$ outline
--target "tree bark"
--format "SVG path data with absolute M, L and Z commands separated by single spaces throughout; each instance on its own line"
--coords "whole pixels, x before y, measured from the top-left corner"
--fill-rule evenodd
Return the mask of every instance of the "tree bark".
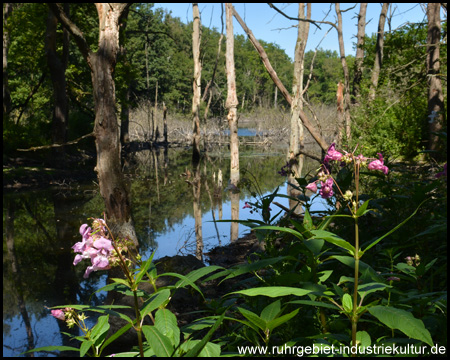
M 53 144 L 62 144 L 67 142 L 68 116 L 68 102 L 66 90 L 66 82 L 65 73 L 68 61 L 69 33 L 65 28 L 63 31 L 63 41 L 61 58 L 57 52 L 57 28 L 58 20 L 50 9 L 47 20 L 47 26 L 45 43 L 45 47 L 47 58 L 47 62 L 53 87 L 54 99 L 54 103 L 52 123 L 52 132 L 51 136 Z M 55 166 L 64 166 L 64 146 L 52 148 L 52 160 Z M 64 4 L 66 14 L 68 14 L 69 8 L 68 4 Z
M 440 14 L 440 3 L 428 3 L 427 8 L 428 27 L 427 36 L 427 75 L 429 87 L 428 92 L 428 110 L 430 118 L 429 123 L 429 150 L 439 150 L 439 136 L 435 133 L 442 131 L 442 125 L 443 117 L 442 113 L 444 109 L 444 99 L 442 85 L 440 75 L 440 39 L 441 35 Z
M 201 70 L 200 53 L 201 31 L 200 15 L 197 3 L 193 3 L 193 25 L 192 42 L 194 66 L 193 89 L 192 111 L 193 119 L 193 153 L 192 160 L 194 168 L 199 163 L 200 157 L 200 127 L 199 114 L 201 95 Z
M 227 84 L 227 94 L 226 107 L 228 110 L 228 116 L 227 116 L 230 132 L 230 155 L 231 159 L 230 170 L 230 184 L 235 187 L 238 185 L 240 177 L 239 170 L 239 151 L 238 128 L 237 109 L 238 103 L 236 89 L 234 55 L 233 13 L 233 8 L 231 3 L 226 3 L 226 62 Z M 232 190 L 230 191 L 231 203 L 231 216 L 232 220 L 239 220 L 239 193 Z M 232 221 L 230 233 L 230 241 L 235 241 L 238 237 L 239 224 Z
M 360 85 L 362 78 L 363 68 L 362 66 L 364 58 L 364 49 L 363 49 L 365 33 L 366 17 L 367 3 L 360 3 L 360 11 L 358 17 L 358 25 L 356 51 L 354 70 L 353 89 L 353 96 L 352 103 L 359 104 L 360 92 Z
M 115 108 L 115 84 L 113 75 L 116 63 L 116 58 L 119 48 L 119 29 L 121 18 L 131 4 L 127 3 L 96 3 L 99 20 L 99 39 L 97 52 L 92 52 L 83 34 L 79 29 L 67 16 L 58 4 L 48 4 L 58 18 L 74 38 L 77 44 L 91 69 L 95 112 L 95 121 L 94 130 L 97 154 L 97 164 L 95 168 L 98 176 L 100 192 L 105 204 L 106 212 L 105 217 L 116 237 L 127 238 L 138 246 L 137 238 L 131 216 L 131 210 L 128 192 L 121 169 L 120 160 L 120 146 L 119 131 Z
M 287 90 L 278 77 L 275 71 L 271 65 L 266 53 L 251 31 L 246 25 L 234 8 L 233 9 L 233 14 L 236 19 L 247 34 L 250 41 L 255 48 L 259 55 L 269 75 L 284 97 L 290 106 L 292 104 L 292 100 L 291 96 Z M 329 146 L 312 124 L 306 115 L 303 110 L 299 110 L 299 116 L 305 126 L 319 145 L 326 152 Z
M 369 96 L 369 100 L 374 100 L 376 93 L 376 89 L 378 85 L 379 76 L 382 65 L 383 57 L 384 33 L 384 29 L 388 7 L 389 7 L 389 3 L 383 3 L 382 8 L 380 15 L 378 27 L 376 49 L 375 60 L 372 72 L 371 80 L 371 84 Z
M 337 30 L 341 61 L 344 75 L 344 112 L 346 141 L 351 141 L 351 129 L 350 106 L 350 96 L 349 73 L 348 67 L 347 65 L 345 55 L 344 41 L 343 40 L 342 15 L 339 3 L 335 3 L 335 7 L 338 20 L 338 25 Z

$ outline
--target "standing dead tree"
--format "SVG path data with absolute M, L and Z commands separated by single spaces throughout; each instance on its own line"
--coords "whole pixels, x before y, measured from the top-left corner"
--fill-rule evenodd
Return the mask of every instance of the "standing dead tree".
M 360 85 L 362 78 L 363 69 L 362 66 L 364 58 L 364 49 L 363 49 L 365 33 L 366 17 L 367 3 L 360 3 L 360 11 L 358 16 L 356 52 L 354 69 L 353 88 L 353 98 L 352 100 L 353 104 L 358 104 L 360 95 Z
M 192 42 L 194 66 L 193 89 L 192 109 L 193 121 L 193 155 L 192 160 L 194 167 L 200 161 L 200 128 L 199 113 L 201 97 L 201 70 L 200 53 L 201 31 L 200 15 L 197 3 L 193 3 L 193 25 Z
M 240 178 L 239 167 L 239 153 L 238 126 L 237 109 L 238 103 L 236 91 L 235 69 L 234 58 L 234 45 L 233 22 L 233 7 L 231 3 L 226 3 L 226 62 L 227 84 L 227 94 L 226 107 L 228 110 L 227 120 L 228 119 L 230 134 L 230 156 L 231 160 L 230 169 L 230 185 L 234 188 L 237 186 Z M 230 191 L 231 203 L 231 214 L 232 220 L 239 220 L 239 193 L 232 190 Z M 238 223 L 234 222 L 231 225 L 230 238 L 231 242 L 237 240 L 238 236 Z

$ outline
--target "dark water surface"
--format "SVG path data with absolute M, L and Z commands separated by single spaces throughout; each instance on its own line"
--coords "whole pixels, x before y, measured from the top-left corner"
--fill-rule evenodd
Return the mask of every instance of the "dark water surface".
M 95 182 L 73 186 L 4 194 L 3 200 L 3 356 L 17 356 L 22 352 L 35 347 L 58 345 L 77 346 L 61 335 L 60 331 L 70 332 L 63 323 L 52 317 L 47 307 L 65 304 L 98 304 L 103 303 L 106 293 L 92 293 L 106 283 L 107 273 L 100 271 L 92 274 L 87 280 L 82 279 L 86 264 L 72 265 L 74 255 L 70 247 L 80 240 L 79 227 L 91 217 L 101 217 L 104 210 L 104 205 Z M 124 170 L 130 185 L 133 218 L 144 259 L 156 250 L 155 259 L 178 254 L 195 254 L 196 242 L 193 203 L 194 199 L 190 171 L 191 151 L 170 149 L 166 154 L 162 148 L 159 152 L 144 150 L 137 153 L 125 164 Z M 203 245 L 205 252 L 218 245 L 227 245 L 230 241 L 230 223 L 217 223 L 217 231 L 212 219 L 231 219 L 229 192 L 224 190 L 227 186 L 229 175 L 229 151 L 224 149 L 210 154 L 200 165 L 201 179 L 200 207 L 202 214 Z M 271 193 L 280 185 L 279 193 L 286 194 L 285 178 L 277 173 L 285 163 L 284 150 L 277 153 L 241 149 L 240 165 L 241 176 L 257 183 L 261 194 Z M 245 201 L 254 201 L 249 192 L 243 189 L 239 195 L 240 219 L 261 218 L 259 215 L 243 208 Z M 318 166 L 315 162 L 305 162 L 304 173 Z M 223 183 L 222 189 L 218 185 L 218 172 L 222 171 Z M 248 228 L 240 225 L 239 236 L 248 232 Z M 286 199 L 278 198 L 278 203 L 288 206 Z M 53 356 L 45 353 L 36 353 L 35 356 Z M 316 210 L 322 210 L 324 205 L 316 204 Z M 91 326 L 96 321 L 92 317 Z M 78 334 L 76 327 L 73 332 Z

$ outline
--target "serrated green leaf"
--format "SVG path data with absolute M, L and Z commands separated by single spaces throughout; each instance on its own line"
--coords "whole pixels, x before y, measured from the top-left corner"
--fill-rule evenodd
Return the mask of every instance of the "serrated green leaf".
M 371 338 L 369 334 L 365 331 L 358 331 L 356 334 L 356 339 L 358 343 L 359 341 L 360 346 L 364 348 L 370 346 L 371 346 Z
M 339 310 L 339 309 L 336 305 L 322 302 L 310 300 L 295 300 L 287 303 L 291 304 L 295 304 L 306 305 L 321 307 L 327 308 L 335 310 Z
M 109 315 L 105 315 L 107 316 L 100 316 L 96 324 L 91 330 L 91 339 L 95 341 L 97 347 L 101 344 L 97 344 L 97 339 L 101 339 L 102 335 L 106 336 L 106 334 L 110 327 L 109 322 Z
M 208 332 L 199 343 L 196 344 L 193 349 L 192 349 L 184 356 L 187 357 L 197 357 L 209 341 L 214 333 L 220 325 L 222 322 L 225 316 L 225 311 L 217 320 L 216 322 Z
M 356 216 L 360 217 L 366 213 L 366 210 L 368 206 L 370 199 L 366 201 L 358 208 L 358 209 L 356 213 Z
M 166 336 L 161 333 L 155 326 L 144 325 L 142 328 L 142 331 L 148 343 L 158 357 L 170 357 L 174 350 L 171 340 Z
M 172 343 L 175 347 L 179 345 L 180 339 L 180 331 L 177 324 L 177 319 L 175 315 L 171 311 L 167 309 L 159 309 L 155 315 L 155 325 L 158 330 L 164 335 L 171 339 Z
M 387 288 L 391 288 L 392 286 L 385 284 L 381 283 L 377 283 L 373 282 L 375 283 L 371 283 L 360 285 L 357 290 L 360 296 L 364 297 L 368 294 L 373 292 L 385 290 L 383 289 Z
M 390 328 L 399 330 L 409 337 L 415 339 L 422 341 L 431 346 L 434 345 L 430 334 L 420 319 L 416 319 L 410 312 L 400 309 L 378 305 L 368 308 L 369 313 L 379 320 L 381 322 Z
M 220 345 L 209 342 L 207 342 L 204 347 L 197 356 L 198 357 L 207 357 L 211 358 L 220 357 L 221 353 L 221 350 Z M 191 350 L 201 342 L 201 340 L 188 340 L 187 342 L 182 344 L 180 347 L 181 351 L 186 352 L 190 351 Z
M 149 259 L 145 262 L 141 268 L 140 272 L 136 275 L 136 284 L 139 284 L 144 276 L 151 265 L 152 264 L 153 256 L 155 252 L 153 252 Z

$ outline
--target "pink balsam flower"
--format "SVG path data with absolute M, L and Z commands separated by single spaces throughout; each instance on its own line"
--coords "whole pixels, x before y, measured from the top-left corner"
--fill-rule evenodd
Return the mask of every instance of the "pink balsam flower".
M 60 309 L 55 309 L 57 310 L 51 310 L 51 315 L 58 319 L 63 321 L 65 320 L 65 316 L 64 311 Z
M 332 143 L 328 149 L 327 153 L 324 159 L 324 164 L 328 164 L 329 161 L 340 161 L 343 155 L 335 149 L 335 143 Z
M 387 175 L 389 170 L 387 166 L 384 165 L 384 161 L 383 157 L 381 153 L 379 153 L 378 152 L 379 160 L 375 160 L 368 164 L 368 169 L 371 170 L 377 170 L 381 171 L 386 175 Z

